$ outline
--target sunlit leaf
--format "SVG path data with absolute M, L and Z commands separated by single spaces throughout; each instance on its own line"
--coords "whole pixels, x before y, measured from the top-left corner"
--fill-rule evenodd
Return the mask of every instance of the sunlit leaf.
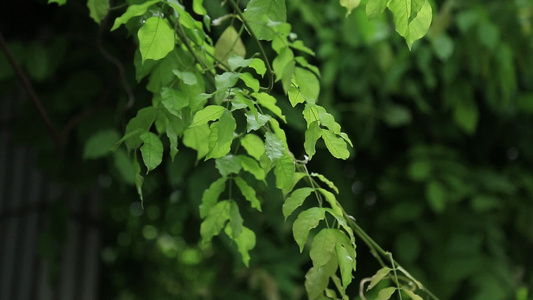
M 309 174 L 313 177 L 315 177 L 317 178 L 324 183 L 330 188 L 336 192 L 338 194 L 339 194 L 339 190 L 334 183 L 325 177 L 324 175 L 316 173 L 312 172 L 314 173 Z
M 422 300 L 424 299 L 420 296 L 416 294 L 412 291 L 407 289 L 402 289 L 402 291 L 406 293 L 412 300 Z
M 253 96 L 257 99 L 257 103 L 263 107 L 268 109 L 269 110 L 286 123 L 286 118 L 283 114 L 282 110 L 276 105 L 277 99 L 272 96 L 266 93 L 254 93 Z
M 366 12 L 369 18 L 375 18 L 383 13 L 385 9 L 387 6 L 388 0 L 371 0 L 373 1 L 368 1 L 366 5 Z
M 276 81 L 281 80 L 285 93 L 287 93 L 291 86 L 291 82 L 293 75 L 295 71 L 295 64 L 294 55 L 292 51 L 289 47 L 284 47 L 280 52 L 278 56 L 274 59 L 272 65 L 274 72 L 276 75 Z
M 189 126 L 190 128 L 206 124 L 210 121 L 218 120 L 223 113 L 226 109 L 225 107 L 217 105 L 210 105 L 208 106 L 207 106 L 203 109 L 197 112 L 194 117 L 191 125 Z
M 300 248 L 300 252 L 302 252 L 306 242 L 310 230 L 318 226 L 319 222 L 324 219 L 325 215 L 325 209 L 318 207 L 313 207 L 300 213 L 297 218 L 293 224 L 293 235 L 295 240 Z
M 241 254 L 244 263 L 248 268 L 250 259 L 249 251 L 255 247 L 256 241 L 256 237 L 254 232 L 247 227 L 243 227 L 240 235 L 236 238 L 234 240 L 237 245 L 238 249 Z M 227 225 L 225 231 L 228 236 L 232 236 L 231 228 Z
M 254 134 L 246 134 L 245 136 L 240 139 L 240 143 L 250 156 L 254 157 L 258 162 L 261 158 L 261 157 L 265 152 L 265 145 L 262 139 L 258 136 Z
M 124 24 L 129 20 L 134 17 L 143 15 L 147 11 L 149 7 L 159 2 L 162 2 L 159 0 L 155 0 L 151 1 L 148 1 L 141 4 L 135 5 L 129 5 L 125 13 L 116 19 L 115 20 L 114 24 L 110 31 L 112 31 L 118 28 L 123 24 Z
M 340 5 L 346 8 L 347 10 L 346 16 L 348 16 L 353 10 L 354 9 L 360 5 L 361 0 L 340 0 Z M 368 2 L 373 2 L 371 1 L 370 1 Z
M 430 2 L 427 0 L 391 0 L 388 5 L 388 7 L 394 16 L 395 27 L 397 32 L 404 37 L 409 48 L 410 48 L 415 41 L 423 37 L 427 32 L 430 26 L 432 18 L 432 8 Z
M 272 118 L 268 115 L 267 115 L 259 113 L 254 114 L 252 111 L 248 111 L 244 114 L 246 115 L 247 123 L 247 132 L 256 131 L 258 130 L 266 124 Z
M 210 126 L 211 132 L 208 138 L 209 142 L 209 152 L 206 159 L 213 158 L 219 158 L 226 155 L 230 152 L 231 148 L 232 141 L 234 136 L 234 131 L 236 128 L 236 122 L 232 115 L 229 111 L 224 111 L 219 121 L 214 123 Z
M 166 109 L 172 114 L 176 116 L 181 118 L 182 114 L 181 109 L 189 105 L 189 99 L 187 94 L 182 91 L 166 87 L 161 88 L 161 102 Z
M 184 145 L 197 151 L 197 160 L 207 155 L 209 151 L 209 142 L 208 138 L 211 132 L 209 126 L 206 124 L 204 124 L 199 126 L 191 127 L 185 130 L 183 134 L 183 141 Z
M 152 17 L 145 21 L 145 22 L 138 32 L 139 46 L 143 62 L 148 59 L 159 60 L 163 58 L 174 49 L 175 43 L 175 34 L 167 20 L 159 17 Z
M 266 72 L 266 66 L 262 59 L 256 58 L 254 58 L 250 64 L 249 63 L 249 67 L 254 69 L 255 70 L 257 74 L 261 75 L 263 77 Z
M 338 137 L 333 133 L 329 130 L 321 129 L 321 135 L 325 143 L 327 148 L 332 155 L 337 158 L 342 159 L 347 159 L 350 154 L 347 148 L 347 144 L 343 139 Z

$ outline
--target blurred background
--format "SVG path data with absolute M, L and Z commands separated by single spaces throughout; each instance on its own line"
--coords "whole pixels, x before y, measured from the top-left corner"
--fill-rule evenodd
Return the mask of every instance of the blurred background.
M 367 232 L 417 278 L 442 299 L 533 299 L 533 0 L 432 1 L 434 13 L 432 26 L 427 36 L 409 48 L 395 31 L 390 13 L 369 21 L 362 5 L 347 17 L 337 1 L 289 0 L 287 6 L 292 29 L 317 55 L 307 58 L 321 69 L 321 104 L 336 116 L 356 147 L 349 161 L 334 160 L 322 144 L 308 168 L 333 180 L 341 191 L 339 201 Z M 121 14 L 125 8 L 113 9 L 100 28 L 90 17 L 85 1 L 69 0 L 66 6 L 46 5 L 46 1 L 3 1 L 0 5 L 0 32 L 16 64 L 25 73 L 58 132 L 55 142 L 4 52 L 0 50 L 0 299 L 306 299 L 303 282 L 310 263 L 307 253 L 300 254 L 291 234 L 292 219 L 285 223 L 281 214 L 282 196 L 272 185 L 255 187 L 264 207 L 263 213 L 242 209 L 244 221 L 259 236 L 247 269 L 230 240 L 220 236 L 204 247 L 199 244 L 200 219 L 198 209 L 203 191 L 219 176 L 212 162 L 196 162 L 196 153 L 182 145 L 174 163 L 169 160 L 144 179 L 144 211 L 133 186 L 133 165 L 125 149 L 90 155 L 96 135 L 110 142 L 95 147 L 108 150 L 122 135 L 126 123 L 141 108 L 151 104 L 151 95 L 146 89 L 147 79 L 137 81 L 133 63 L 137 46 L 125 29 L 109 32 L 113 19 Z M 303 118 L 285 101 L 278 101 L 288 118 L 287 130 L 293 154 L 303 157 Z M 350 291 L 351 299 L 358 299 L 358 281 L 373 275 L 379 266 L 363 243 L 358 243 L 358 270 Z M 212 20 L 228 12 L 218 1 L 204 0 Z M 134 107 L 127 109 L 128 91 L 135 95 Z M 213 27 L 215 38 L 226 27 Z M 274 91 L 283 100 L 281 87 Z

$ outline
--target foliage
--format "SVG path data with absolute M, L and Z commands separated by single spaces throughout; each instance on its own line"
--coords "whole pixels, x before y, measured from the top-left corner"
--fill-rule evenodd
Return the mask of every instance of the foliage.
M 222 7 L 215 1 L 193 1 L 192 7 L 172 1 L 129 1 L 127 7 L 119 7 L 112 29 L 116 37 L 130 36 L 139 43 L 134 58 L 123 60 L 140 85 L 135 87 L 136 102 L 129 121 L 120 112 L 128 98 L 106 106 L 99 118 L 88 118 L 74 133 L 78 141 L 65 144 L 73 153 L 64 170 L 55 170 L 57 175 L 67 179 L 77 163 L 87 170 L 81 182 L 91 182 L 99 173 L 101 181 L 117 180 L 107 194 L 118 201 L 106 203 L 107 226 L 122 231 L 102 253 L 110 269 L 121 270 L 132 261 L 144 270 L 142 281 L 129 274 L 116 275 L 110 285 L 123 289 L 120 298 L 165 298 L 171 295 L 185 298 L 272 299 L 300 298 L 304 285 L 310 299 L 356 296 L 357 281 L 369 276 L 369 294 L 385 300 L 395 293 L 414 300 L 420 297 L 401 284 L 410 282 L 424 293 L 425 288 L 367 236 L 357 224 L 364 226 L 416 274 L 443 298 L 508 299 L 520 288 L 527 293 L 529 275 L 526 248 L 515 245 L 532 244 L 531 225 L 532 188 L 530 141 L 525 134 L 531 125 L 531 62 L 523 45 L 532 46 L 529 30 L 529 4 L 518 1 L 514 4 L 436 3 L 438 10 L 427 41 L 414 42 L 427 32 L 433 12 L 429 1 L 369 1 L 358 8 L 359 0 L 336 3 L 287 2 L 254 0 L 241 6 L 230 0 Z M 72 79 L 59 90 L 44 96 L 56 103 L 52 111 L 56 125 L 74 111 L 88 107 L 103 83 L 94 67 Z M 58 59 L 56 47 L 64 50 L 74 42 L 59 39 L 58 45 L 35 46 L 17 58 L 34 80 L 52 80 L 57 68 L 63 70 L 91 63 Z M 88 1 L 91 19 L 105 29 L 106 1 Z M 363 241 L 380 261 L 392 262 L 380 269 L 364 260 Z M 119 192 L 134 184 L 146 208 Z M 309 245 L 310 265 L 296 250 L 291 234 L 302 252 Z M 354 161 L 340 162 L 354 153 L 350 136 L 359 156 Z M 114 53 L 131 53 L 127 46 L 115 45 Z M 90 166 L 79 161 L 82 152 L 85 159 L 100 159 Z M 125 134 L 122 140 L 117 133 L 122 121 Z M 408 45 L 392 33 L 392 24 Z M 504 244 L 504 235 L 512 232 L 510 244 Z M 70 104 L 68 94 L 80 97 Z M 346 212 L 356 215 L 357 225 Z M 12 75 L 3 76 L 4 83 L 12 79 Z M 21 136 L 39 136 L 30 131 Z M 382 12 L 388 8 L 393 19 Z M 145 257 L 150 263 L 138 265 Z M 309 62 L 320 64 L 320 71 Z M 126 288 L 126 281 L 137 283 Z M 142 286 L 155 287 L 143 292 Z

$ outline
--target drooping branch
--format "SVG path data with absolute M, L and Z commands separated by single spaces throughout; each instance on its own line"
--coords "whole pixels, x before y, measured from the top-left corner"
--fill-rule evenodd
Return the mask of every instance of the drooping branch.
M 15 72 L 22 83 L 30 99 L 38 111 L 55 145 L 57 153 L 60 153 L 61 145 L 61 139 L 48 114 L 38 97 L 27 75 L 17 63 L 8 47 L 7 43 L 4 38 L 2 33 L 0 33 L 0 46 L 4 52 L 10 64 Z

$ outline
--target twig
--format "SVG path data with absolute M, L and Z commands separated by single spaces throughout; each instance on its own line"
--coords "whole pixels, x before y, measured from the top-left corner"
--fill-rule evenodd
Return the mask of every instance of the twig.
M 52 138 L 56 148 L 57 153 L 60 154 L 61 142 L 60 137 L 49 116 L 47 112 L 42 104 L 39 99 L 28 77 L 15 60 L 7 45 L 2 33 L 0 33 L 0 45 L 13 69 L 16 72 L 31 100 L 37 109 L 46 126 L 48 131 Z
M 237 14 L 240 18 L 246 28 L 256 43 L 260 51 L 260 53 L 265 64 L 269 75 L 269 86 L 267 92 L 268 93 L 273 89 L 274 81 L 273 77 L 273 73 L 274 73 L 270 65 L 270 63 L 262 45 L 249 24 L 245 18 L 242 12 L 234 0 L 229 0 L 230 5 L 232 6 Z

